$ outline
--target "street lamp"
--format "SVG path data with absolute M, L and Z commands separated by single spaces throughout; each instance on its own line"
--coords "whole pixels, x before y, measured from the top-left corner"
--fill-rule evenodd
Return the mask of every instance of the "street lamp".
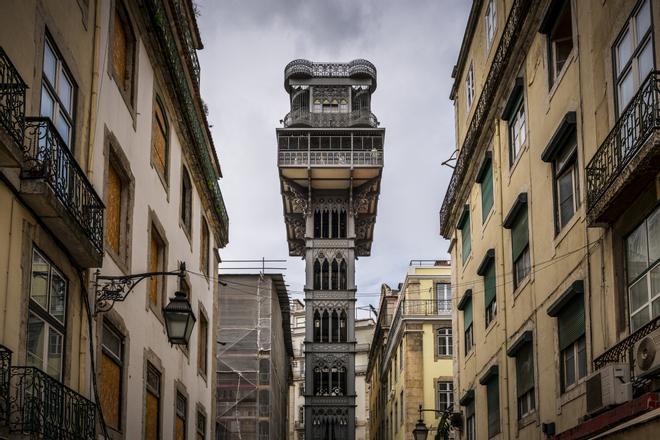
M 450 407 L 444 410 L 428 409 L 423 409 L 421 403 L 419 406 L 419 418 L 415 427 L 413 431 L 413 436 L 414 440 L 426 440 L 429 430 L 423 421 L 422 412 L 430 412 L 439 413 L 443 415 L 438 426 L 438 435 L 436 438 L 440 438 L 439 436 L 443 436 L 443 438 L 447 438 L 447 431 L 441 432 L 441 431 L 445 425 L 446 418 L 452 408 Z
M 195 324 L 196 320 L 189 301 L 186 294 L 180 291 L 176 291 L 174 297 L 170 299 L 169 304 L 163 308 L 163 312 L 168 338 L 171 344 L 187 345 L 193 328 Z
M 418 420 L 414 430 L 413 431 L 413 436 L 415 440 L 427 440 L 428 430 L 421 417 L 421 411 L 420 413 L 420 419 Z

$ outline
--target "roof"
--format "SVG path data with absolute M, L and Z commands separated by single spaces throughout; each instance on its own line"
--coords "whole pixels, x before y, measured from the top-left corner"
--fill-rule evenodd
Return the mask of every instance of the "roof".
M 290 78 L 369 78 L 373 81 L 372 92 L 376 89 L 377 72 L 375 66 L 367 60 L 363 59 L 357 59 L 347 62 L 314 62 L 304 59 L 296 59 L 287 64 L 284 70 L 284 84 L 285 90 L 290 91 L 287 83 Z

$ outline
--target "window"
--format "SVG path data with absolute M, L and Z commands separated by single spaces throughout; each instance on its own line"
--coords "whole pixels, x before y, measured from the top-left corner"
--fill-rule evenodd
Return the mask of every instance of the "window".
M 489 0 L 488 3 L 485 16 L 486 36 L 486 49 L 489 50 L 493 43 L 497 27 L 497 11 L 496 4 L 495 0 Z
M 64 142 L 71 149 L 73 145 L 72 141 L 73 135 L 75 98 L 76 89 L 72 78 L 62 58 L 50 38 L 46 36 L 44 47 L 43 64 L 43 72 L 41 88 L 41 101 L 40 112 L 41 116 L 50 118 Z
M 452 310 L 452 297 L 451 284 L 447 283 L 435 283 L 435 295 L 437 310 L 438 313 L 448 312 Z
M 165 110 L 160 98 L 156 97 L 154 105 L 154 114 L 152 124 L 152 134 L 151 157 L 152 164 L 158 173 L 163 182 L 167 182 L 169 145 L 169 129 Z
M 179 392 L 177 392 L 176 397 L 176 401 L 175 432 L 175 440 L 185 440 L 187 431 L 187 401 L 186 397 Z
M 156 225 L 152 223 L 150 235 L 149 260 L 149 271 L 154 272 L 165 271 L 165 243 L 161 236 L 156 229 Z M 152 276 L 149 280 L 149 302 L 151 306 L 157 307 L 161 302 L 161 298 L 164 292 L 163 277 L 159 276 Z
M 550 88 L 555 82 L 562 71 L 572 51 L 573 46 L 572 14 L 570 1 L 563 1 L 560 11 L 552 23 L 547 23 L 542 31 L 547 32 L 549 79 Z
M 208 225 L 205 219 L 202 218 L 201 232 L 200 241 L 200 267 L 204 275 L 208 277 L 210 268 L 209 259 L 209 247 L 210 239 Z
M 295 323 L 296 327 L 304 327 L 305 325 L 305 318 L 304 316 L 300 316 L 295 318 Z
M 109 162 L 107 179 L 106 202 L 106 223 L 105 227 L 106 233 L 106 240 L 110 248 L 119 256 L 120 248 L 122 225 L 122 194 L 124 193 L 122 180 L 118 171 L 113 163 Z
M 615 63 L 615 79 L 617 99 L 617 112 L 621 114 L 646 77 L 654 68 L 654 55 L 650 1 L 644 0 L 638 6 L 631 17 L 625 25 L 613 48 Z
M 399 345 L 399 370 L 402 370 L 403 366 L 403 339 Z
M 524 104 L 524 100 L 521 93 L 508 121 L 509 141 L 510 146 L 509 151 L 510 166 L 512 166 L 519 155 L 526 141 L 526 118 Z
M 656 207 L 654 211 L 625 239 L 626 253 L 626 264 L 627 286 L 629 299 L 630 321 L 631 332 L 635 331 L 656 317 L 660 315 L 660 207 Z
M 476 433 L 475 412 L 475 405 L 473 399 L 466 407 L 466 440 L 476 440 Z
M 192 186 L 189 174 L 186 168 L 182 168 L 181 187 L 181 207 L 180 218 L 186 232 L 190 235 L 192 223 Z
M 568 143 L 557 156 L 553 161 L 553 172 L 555 184 L 555 207 L 557 232 L 561 230 L 573 217 L 578 208 L 580 203 L 579 196 L 579 182 L 576 138 L 573 134 Z
M 585 331 L 585 316 L 583 295 L 579 295 L 574 298 L 558 313 L 558 319 L 560 362 L 561 388 L 563 392 L 575 385 L 580 379 L 586 376 L 587 372 L 586 346 Z
M 503 226 L 511 230 L 512 261 L 514 266 L 513 275 L 513 284 L 515 290 L 531 271 L 531 267 L 529 245 L 528 222 L 527 201 L 527 193 L 521 193 L 517 198 L 505 220 Z
M 482 223 L 485 223 L 492 208 L 493 204 L 493 179 L 492 166 L 491 153 L 487 151 L 487 155 L 478 174 L 477 181 L 480 185 L 482 216 Z
M 206 416 L 200 411 L 197 412 L 196 429 L 196 436 L 197 440 L 205 440 L 206 438 Z
M 207 373 L 208 355 L 208 322 L 205 314 L 199 312 L 199 319 L 198 352 L 198 370 L 206 377 Z
M 535 389 L 534 372 L 533 347 L 531 343 L 526 343 L 516 354 L 516 378 L 518 418 L 521 419 L 531 413 L 535 408 Z
M 314 386 L 313 391 L 315 396 L 341 396 L 345 395 L 347 382 L 347 375 L 346 368 L 342 366 L 316 366 L 313 371 Z
M 399 401 L 400 407 L 400 423 L 403 424 L 404 424 L 404 404 L 403 389 L 400 393 L 400 397 Z
M 468 69 L 465 82 L 466 88 L 466 108 L 468 112 L 471 108 L 472 103 L 474 99 L 475 92 L 473 64 L 471 63 Z
M 61 380 L 63 367 L 64 341 L 68 292 L 68 282 L 60 271 L 37 250 L 33 248 L 31 270 L 29 316 L 27 326 L 27 365 L 39 368 L 57 380 Z
M 438 381 L 436 385 L 437 394 L 436 399 L 436 409 L 440 411 L 444 411 L 453 406 L 453 382 L 449 381 Z
M 158 440 L 160 437 L 160 407 L 161 385 L 161 374 L 151 363 L 147 363 L 146 397 L 145 420 L 145 434 L 144 438 L 147 440 Z
M 452 329 L 449 327 L 445 327 L 437 329 L 436 334 L 436 350 L 437 356 L 451 356 L 453 353 L 453 344 Z
M 346 238 L 347 234 L 347 211 L 344 209 L 338 209 L 316 209 L 314 213 L 314 238 Z
M 347 289 L 347 264 L 343 257 L 339 256 L 334 258 L 330 261 L 325 258 L 315 260 L 313 267 L 313 288 L 316 290 L 343 290 Z
M 462 256 L 462 260 L 463 264 L 465 264 L 471 252 L 471 241 L 470 220 L 469 209 L 468 205 L 465 205 L 464 212 L 461 220 L 459 223 L 458 228 L 461 232 Z
M 473 324 L 473 319 L 472 300 L 468 299 L 465 304 L 463 308 L 464 334 L 464 341 L 465 355 L 467 355 L 472 349 L 474 345 Z
M 121 414 L 123 390 L 123 373 L 123 337 L 115 330 L 111 326 L 104 322 L 102 332 L 101 357 L 99 377 L 100 381 L 99 386 L 101 409 L 102 407 L 105 422 L 108 426 L 118 431 L 122 429 L 121 422 Z
M 498 376 L 495 376 L 486 383 L 487 393 L 488 428 L 488 436 L 489 438 L 494 436 L 500 432 L 499 390 L 499 383 Z
M 394 431 L 398 433 L 399 421 L 399 416 L 398 401 L 395 401 L 394 408 Z
M 129 21 L 127 12 L 121 1 L 117 0 L 113 20 L 112 43 L 112 74 L 120 90 L 130 103 L 132 100 L 132 88 L 134 73 L 135 45 L 135 39 L 132 28 Z
M 485 311 L 485 322 L 486 328 L 494 320 L 497 314 L 496 285 L 496 271 L 494 262 L 491 262 L 483 275 L 484 285 Z

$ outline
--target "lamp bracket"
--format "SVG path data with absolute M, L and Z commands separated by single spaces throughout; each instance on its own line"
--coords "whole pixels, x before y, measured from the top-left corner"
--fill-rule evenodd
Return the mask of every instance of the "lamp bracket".
M 186 272 L 185 262 L 180 262 L 178 270 L 172 271 L 161 271 L 140 273 L 136 274 L 113 276 L 108 276 L 100 275 L 98 268 L 95 274 L 95 303 L 94 316 L 110 311 L 116 302 L 123 302 L 141 280 L 155 276 L 177 276 L 183 278 Z

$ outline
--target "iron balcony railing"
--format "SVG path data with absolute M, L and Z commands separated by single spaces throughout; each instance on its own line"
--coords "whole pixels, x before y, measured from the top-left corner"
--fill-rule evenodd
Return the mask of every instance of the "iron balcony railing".
M 23 142 L 23 130 L 25 115 L 25 95 L 27 87 L 9 58 L 1 46 L 0 49 L 0 123 L 19 147 Z
M 0 393 L 0 423 L 7 427 L 11 433 L 20 433 L 35 439 L 70 440 L 95 440 L 96 418 L 96 405 L 92 402 L 36 367 L 18 366 L 11 366 L 11 351 L 0 345 L 0 380 L 0 389 L 4 392 Z
M 618 363 L 627 362 L 632 364 L 634 360 L 633 351 L 635 344 L 648 335 L 660 327 L 660 315 L 645 325 L 638 329 L 633 333 L 616 344 L 593 360 L 594 371 L 600 369 L 611 363 Z M 634 368 L 630 370 L 634 373 Z
M 103 252 L 103 217 L 104 207 L 103 203 L 49 118 L 39 117 L 30 117 L 25 119 L 24 160 L 22 178 L 29 179 L 44 179 L 55 193 L 58 199 L 75 219 L 93 245 L 99 252 Z
M 307 167 L 308 166 L 383 166 L 383 152 L 378 150 L 370 151 L 279 151 L 278 165 Z
M 433 316 L 446 314 L 450 314 L 452 310 L 452 304 L 451 300 L 418 299 L 402 299 L 400 307 L 404 316 L 408 316 L 412 315 L 417 316 Z
M 190 28 L 186 13 L 184 10 L 184 5 L 182 4 L 182 0 L 174 0 L 173 3 L 175 7 L 175 14 L 177 26 L 183 37 L 184 50 L 186 52 L 192 75 L 196 85 L 199 86 L 200 76 L 200 67 L 198 58 Z
M 588 209 L 591 210 L 597 203 L 612 183 L 631 160 L 654 131 L 660 129 L 660 71 L 655 71 L 650 73 L 630 102 L 623 111 L 610 132 L 596 152 L 586 168 Z
M 288 127 L 296 125 L 301 125 L 313 127 L 328 127 L 333 128 L 342 127 L 365 126 L 376 128 L 380 125 L 376 117 L 371 111 L 365 110 L 360 110 L 343 113 L 318 113 L 312 112 L 307 109 L 299 109 L 288 113 L 283 120 L 284 127 Z

